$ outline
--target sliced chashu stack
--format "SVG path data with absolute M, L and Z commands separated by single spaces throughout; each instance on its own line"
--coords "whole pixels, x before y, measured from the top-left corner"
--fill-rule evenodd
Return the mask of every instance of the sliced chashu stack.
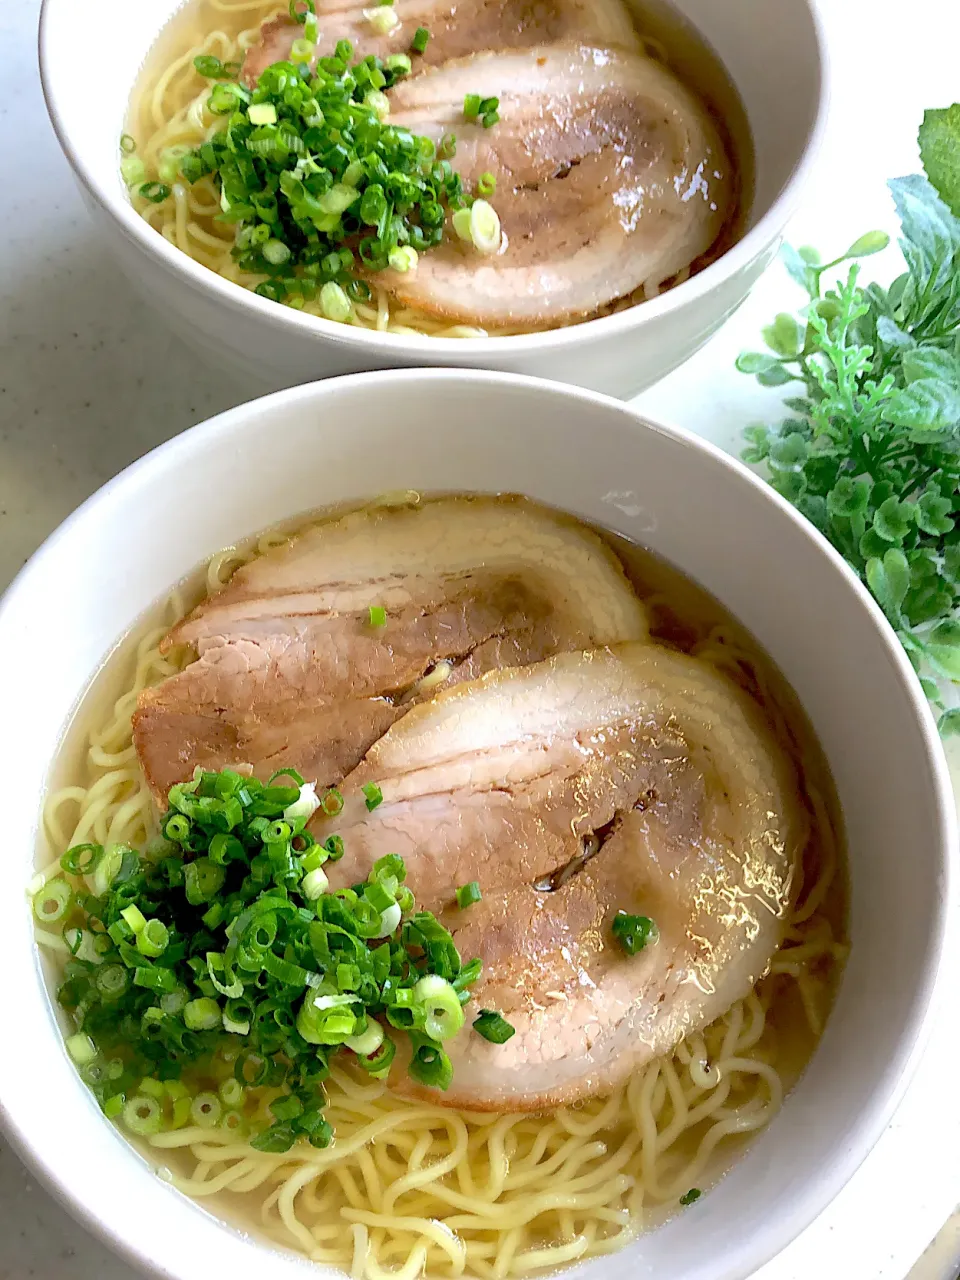
M 638 36 L 622 0 L 479 0 L 468 6 L 457 0 L 394 0 L 393 10 L 400 23 L 387 33 L 379 34 L 366 15 L 374 0 L 316 0 L 319 54 L 332 55 L 338 40 L 350 40 L 357 58 L 372 54 L 384 59 L 391 54 L 408 52 L 417 29 L 424 26 L 430 34 L 423 55 L 412 55 L 417 66 L 435 65 L 480 51 L 522 48 L 567 39 L 579 39 L 599 44 L 639 48 Z M 242 76 L 251 86 L 271 63 L 289 60 L 293 41 L 303 36 L 303 27 L 284 14 L 262 25 L 261 40 L 246 52 Z
M 334 886 L 364 879 L 375 858 L 392 851 L 403 855 L 418 904 L 436 911 L 452 931 L 463 959 L 480 956 L 484 968 L 470 1008 L 498 1009 L 517 1030 L 505 1045 L 493 1045 L 467 1029 L 446 1045 L 454 1065 L 453 1085 L 433 1100 L 473 1110 L 534 1110 L 614 1088 L 640 1066 L 721 1015 L 763 975 L 782 936 L 798 858 L 796 781 L 752 702 L 712 667 L 650 643 L 562 656 L 523 669 L 495 672 L 437 696 L 394 725 L 343 784 L 344 810 L 336 820 L 316 822 L 317 833 L 340 832 L 346 855 L 328 868 Z M 660 940 L 631 958 L 611 935 L 612 920 L 619 910 L 653 918 Z M 477 880 L 483 901 L 462 911 L 454 905 L 457 886 Z M 384 802 L 368 813 L 360 788 L 369 781 L 380 785 Z M 393 1083 L 401 1093 L 425 1092 L 398 1067 Z
M 369 508 L 315 527 L 241 568 L 221 591 L 207 599 L 167 635 L 161 646 L 194 645 L 198 658 L 181 673 L 142 693 L 134 719 L 134 741 L 148 782 L 161 803 L 172 784 L 190 778 L 195 767 L 250 766 L 260 778 L 290 766 L 324 787 L 337 782 L 359 762 L 367 748 L 430 686 L 472 678 L 492 669 L 538 660 L 558 652 L 646 637 L 646 617 L 614 555 L 599 539 L 568 518 L 521 500 L 449 498 L 405 508 Z M 386 610 L 386 626 L 370 626 L 370 606 Z
M 500 251 L 487 257 L 450 230 L 441 245 L 421 255 L 415 271 L 384 271 L 375 278 L 401 301 L 450 320 L 486 327 L 551 325 L 590 314 L 645 285 L 658 287 L 707 252 L 718 238 L 735 202 L 735 179 L 725 149 L 706 109 L 660 62 L 625 50 L 561 45 L 516 52 L 485 54 L 445 65 L 398 84 L 391 92 L 391 122 L 438 142 L 446 133 L 457 135 L 456 166 L 470 192 L 486 171 L 496 176 L 496 191 L 490 198 L 500 218 L 504 238 Z M 499 123 L 490 128 L 463 120 L 464 96 L 500 97 Z

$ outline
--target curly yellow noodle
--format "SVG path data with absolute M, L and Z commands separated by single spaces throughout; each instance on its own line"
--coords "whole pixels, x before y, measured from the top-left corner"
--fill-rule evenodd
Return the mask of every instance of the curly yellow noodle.
M 793 753 L 807 794 L 809 837 L 797 907 L 766 979 L 711 1026 L 686 1038 L 671 1055 L 642 1067 L 619 1091 L 544 1115 L 474 1115 L 396 1098 L 382 1084 L 337 1066 L 331 1073 L 327 1115 L 336 1132 L 336 1143 L 322 1151 L 305 1145 L 283 1154 L 257 1153 L 244 1137 L 247 1125 L 266 1119 L 273 1090 L 250 1099 L 237 1129 L 186 1128 L 155 1135 L 148 1144 L 164 1175 L 189 1196 L 214 1200 L 227 1216 L 258 1223 L 265 1236 L 363 1280 L 472 1275 L 488 1280 L 507 1280 L 609 1252 L 661 1217 L 688 1188 L 711 1176 L 718 1150 L 724 1166 L 744 1136 L 763 1128 L 777 1111 L 799 1063 L 782 1062 L 777 1012 L 791 996 L 804 1017 L 802 1065 L 822 1027 L 832 995 L 832 977 L 846 953 L 824 908 L 837 876 L 839 853 L 825 792 L 803 774 L 803 746 L 763 672 L 730 626 L 712 627 L 691 650 L 727 673 L 758 697 L 780 739 Z M 43 818 L 53 850 L 88 841 L 142 845 L 158 833 L 153 803 L 136 762 L 130 719 L 140 691 L 182 668 L 189 656 L 184 650 L 161 656 L 158 642 L 187 605 L 179 591 L 135 646 L 120 694 L 87 740 L 82 776 L 50 794 Z M 287 540 L 288 533 L 272 529 L 247 548 L 229 547 L 210 559 L 201 589 L 213 593 L 244 563 Z M 54 953 L 65 953 L 63 939 L 41 930 L 38 939 Z M 232 1061 L 217 1062 L 212 1084 L 232 1073 Z

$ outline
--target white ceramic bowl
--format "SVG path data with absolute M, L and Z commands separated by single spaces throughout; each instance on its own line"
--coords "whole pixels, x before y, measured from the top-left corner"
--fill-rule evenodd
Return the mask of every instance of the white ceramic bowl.
M 0 1056 L 0 1119 L 28 1162 L 87 1224 L 146 1270 L 173 1280 L 209 1280 L 211 1265 L 234 1280 L 295 1280 L 319 1273 L 302 1261 L 249 1242 L 162 1183 L 102 1117 L 68 1060 L 37 961 L 28 906 L 18 888 L 31 878 L 41 797 L 64 724 L 103 659 L 140 613 L 202 559 L 249 533 L 317 505 L 403 488 L 522 492 L 638 539 L 708 588 L 749 628 L 790 680 L 813 722 L 833 772 L 848 833 L 852 888 L 850 956 L 834 1012 L 814 1059 L 778 1118 L 698 1207 L 617 1255 L 578 1268 L 581 1280 L 742 1280 L 811 1222 L 858 1167 L 891 1117 L 921 1051 L 938 985 L 956 837 L 953 797 L 935 727 L 908 662 L 877 608 L 833 551 L 801 517 L 742 466 L 694 436 L 641 421 L 615 400 L 513 376 L 438 370 L 387 372 L 299 387 L 243 406 L 185 433 L 137 462 L 88 501 L 34 556 L 0 605 L 0 772 L 10 792 L 4 815 L 5 891 L 0 897 L 0 936 L 10 979 L 4 991 L 5 1047 Z
M 675 8 L 694 25 L 719 54 L 740 92 L 754 138 L 757 161 L 756 188 L 747 233 L 728 253 L 695 277 L 659 298 L 618 314 L 543 334 L 476 340 L 413 338 L 373 333 L 318 319 L 278 305 L 226 281 L 188 258 L 146 225 L 129 204 L 119 173 L 118 143 L 133 82 L 153 39 L 182 0 L 159 0 L 131 5 L 125 0 L 43 0 L 40 35 L 41 72 L 48 109 L 60 142 L 77 176 L 88 205 L 118 261 L 147 300 L 162 310 L 185 339 L 226 364 L 241 367 L 275 388 L 330 375 L 386 367 L 437 365 L 496 369 L 553 378 L 624 397 L 635 395 L 687 359 L 735 310 L 776 253 L 781 233 L 794 207 L 822 129 L 826 110 L 824 47 L 812 0 L 675 0 Z M 77 67 L 96 68 L 96 75 L 78 74 Z

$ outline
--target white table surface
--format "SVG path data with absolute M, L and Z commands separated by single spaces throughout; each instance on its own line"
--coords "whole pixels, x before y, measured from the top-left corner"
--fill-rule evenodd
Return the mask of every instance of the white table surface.
M 136 299 L 94 236 L 46 119 L 36 69 L 35 35 L 38 0 L 0 0 L 0 164 L 4 194 L 0 234 L 0 588 L 8 581 L 42 540 L 77 504 L 134 458 L 183 429 L 256 393 L 182 346 Z M 790 234 L 795 243 L 812 242 L 833 254 L 873 225 L 894 229 L 884 180 L 917 169 L 915 130 L 924 106 L 944 106 L 960 95 L 956 50 L 960 26 L 956 0 L 822 0 L 837 72 L 831 126 L 821 164 Z M 960 1022 L 949 1008 L 943 1014 L 921 1071 L 887 1134 L 834 1205 L 755 1280 L 800 1280 L 816 1274 L 835 1280 L 934 1280 L 954 1280 L 960 1248 L 960 1225 L 951 1224 L 913 1272 L 911 1267 L 960 1201 L 960 1097 L 953 1083 L 960 1055 Z M 797 296 L 780 267 L 773 268 L 727 328 L 695 359 L 636 402 L 645 412 L 696 430 L 734 450 L 743 425 L 776 411 L 777 393 L 763 391 L 731 367 L 740 348 L 756 345 L 758 328 Z M 75 1224 L 0 1142 L 0 1280 L 137 1280 L 133 1271 Z M 867 266 L 886 276 L 897 271 L 896 252 L 891 250 Z

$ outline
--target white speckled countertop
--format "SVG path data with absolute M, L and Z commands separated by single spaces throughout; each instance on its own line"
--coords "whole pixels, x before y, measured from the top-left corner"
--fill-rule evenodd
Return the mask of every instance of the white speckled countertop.
M 89 224 L 45 116 L 36 69 L 35 34 L 39 0 L 0 0 L 0 170 L 4 175 L 4 214 L 0 236 L 0 589 L 46 536 L 81 501 L 133 459 L 175 433 L 262 390 L 212 368 L 165 330 L 117 275 Z M 874 224 L 893 229 L 883 178 L 916 169 L 914 131 L 924 106 L 944 105 L 958 96 L 956 71 L 957 0 L 822 0 L 839 74 L 831 129 L 822 164 L 793 230 L 793 238 L 837 250 Z M 819 1273 L 832 1280 L 928 1280 L 957 1280 L 960 1224 L 952 1222 L 914 1270 L 915 1261 L 960 1200 L 960 1100 L 951 1084 L 960 1049 L 956 1018 L 946 1010 L 918 1078 L 885 1137 L 835 1204 L 755 1280 L 799 1280 Z M 735 319 L 694 361 L 638 401 L 645 412 L 687 425 L 734 449 L 741 426 L 771 410 L 777 399 L 732 370 L 732 359 L 774 312 L 790 304 L 791 286 L 775 267 Z M 0 1138 L 0 1280 L 138 1280 L 130 1267 L 85 1233 L 33 1179 Z M 891 275 L 897 266 L 890 250 L 876 269 Z M 938 1088 L 936 1119 L 929 1098 Z

